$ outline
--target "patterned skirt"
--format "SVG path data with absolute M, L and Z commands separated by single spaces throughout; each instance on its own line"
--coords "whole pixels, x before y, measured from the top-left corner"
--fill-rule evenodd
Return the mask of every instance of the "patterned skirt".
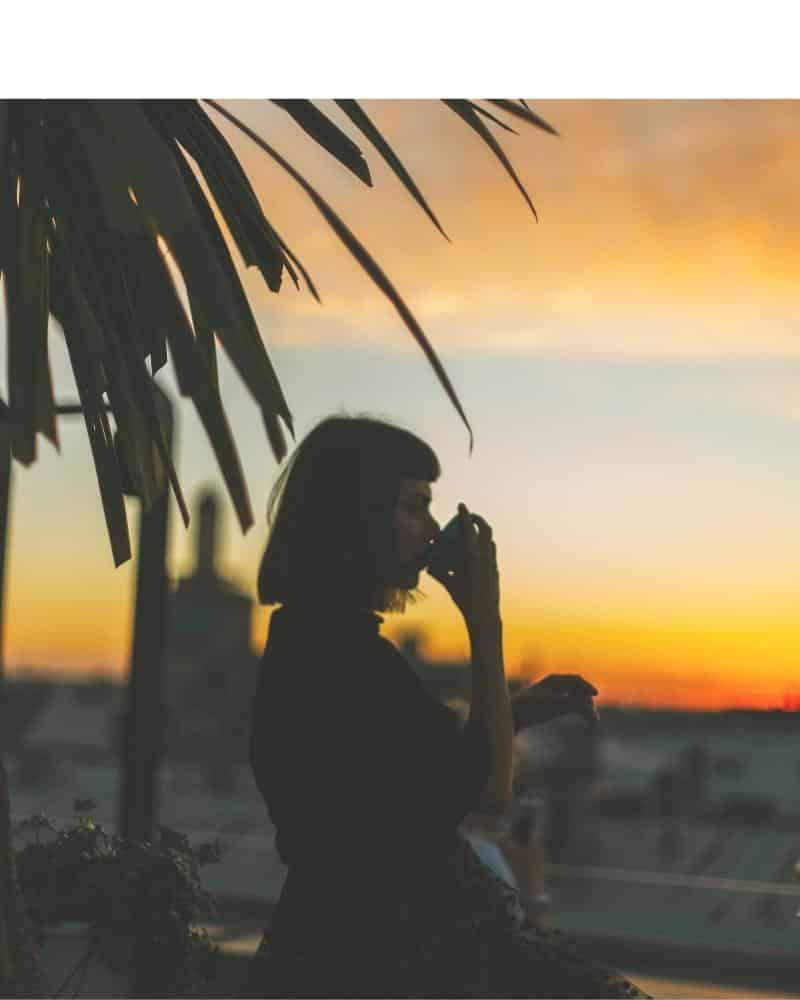
M 533 928 L 528 921 L 518 893 L 485 866 L 468 842 L 459 835 L 446 859 L 416 887 L 399 894 L 395 890 L 374 894 L 368 902 L 358 891 L 349 899 L 340 897 L 328 907 L 320 887 L 304 899 L 295 891 L 291 909 L 307 907 L 308 919 L 277 920 L 272 930 L 265 932 L 238 997 L 442 997 L 611 998 L 648 996 L 621 975 L 583 956 L 564 933 Z

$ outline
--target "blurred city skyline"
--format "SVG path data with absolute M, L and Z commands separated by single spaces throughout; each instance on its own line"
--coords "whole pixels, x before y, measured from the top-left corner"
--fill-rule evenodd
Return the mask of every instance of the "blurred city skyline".
M 538 226 L 500 166 L 451 114 L 430 101 L 363 102 L 421 187 L 453 243 L 445 242 L 364 142 L 375 188 L 368 191 L 312 145 L 283 112 L 262 102 L 230 101 L 229 105 L 302 170 L 372 251 L 417 316 L 444 362 L 475 431 L 475 453 L 467 457 L 467 433 L 404 327 L 291 181 L 223 123 L 269 217 L 312 273 L 324 301 L 321 307 L 289 284 L 275 297 L 250 273 L 244 281 L 296 421 L 298 438 L 331 411 L 367 412 L 402 423 L 432 443 L 444 471 L 434 489 L 433 511 L 443 524 L 460 499 L 492 521 L 499 550 L 508 673 L 580 671 L 596 684 L 605 700 L 687 707 L 781 706 L 793 686 L 800 646 L 798 608 L 800 392 L 795 283 L 800 246 L 795 167 L 799 160 L 796 101 L 534 101 L 533 107 L 562 133 L 558 139 L 521 126 L 519 136 L 499 136 L 540 213 Z M 119 679 L 128 667 L 134 562 L 114 571 L 82 421 L 61 420 L 62 455 L 43 443 L 33 469 L 14 468 L 8 567 L 6 657 L 9 673 L 26 663 L 74 675 L 100 664 Z M 244 537 L 225 507 L 223 569 L 251 595 L 266 535 L 265 502 L 276 472 L 256 409 L 221 356 L 221 384 L 256 512 L 256 526 Z M 466 634 L 448 597 L 423 573 L 425 599 L 403 616 L 386 616 L 385 635 L 421 630 L 430 657 L 456 659 L 467 654 Z M 222 478 L 191 408 L 179 403 L 176 463 L 188 500 Z M 173 578 L 190 571 L 192 539 L 173 507 L 169 561 Z M 58 399 L 76 399 L 63 342 L 53 329 L 51 348 Z M 260 608 L 254 619 L 254 647 L 263 644 L 269 611 Z M 157 381 L 174 392 L 171 372 Z

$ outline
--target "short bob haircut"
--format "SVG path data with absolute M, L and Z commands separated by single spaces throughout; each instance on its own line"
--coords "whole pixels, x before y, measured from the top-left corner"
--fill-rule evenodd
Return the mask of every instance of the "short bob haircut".
M 325 418 L 301 440 L 271 489 L 266 517 L 271 530 L 258 574 L 258 597 L 263 604 L 295 602 L 316 606 L 352 606 L 381 611 L 401 611 L 414 596 L 407 591 L 390 586 L 391 572 L 397 561 L 393 519 L 403 477 L 434 482 L 440 475 L 439 461 L 431 448 L 410 431 L 372 417 L 338 415 Z

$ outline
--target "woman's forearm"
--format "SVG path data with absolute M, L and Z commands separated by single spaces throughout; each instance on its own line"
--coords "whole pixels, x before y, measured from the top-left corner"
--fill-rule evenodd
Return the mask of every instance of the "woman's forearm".
M 502 627 L 499 622 L 490 629 L 469 629 L 472 655 L 472 690 L 470 722 L 479 725 L 487 735 L 489 755 L 489 774 L 477 805 L 483 812 L 502 813 L 511 803 L 512 781 L 512 767 L 513 719 L 504 670 L 502 642 Z

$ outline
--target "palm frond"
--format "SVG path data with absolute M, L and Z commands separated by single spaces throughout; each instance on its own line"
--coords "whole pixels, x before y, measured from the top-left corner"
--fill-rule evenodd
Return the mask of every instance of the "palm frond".
M 52 302 L 54 315 L 62 327 L 68 349 L 96 471 L 99 489 L 108 529 L 115 567 L 130 559 L 131 553 L 121 473 L 98 379 L 98 366 L 90 345 L 100 337 L 95 328 L 95 321 L 71 270 L 68 253 L 59 253 L 56 257 Z M 58 237 L 54 235 L 54 242 L 57 246 Z M 86 335 L 91 330 L 95 337 Z
M 132 266 L 140 266 L 149 234 L 128 186 L 120 180 L 115 150 L 103 147 L 101 131 L 89 108 L 69 105 L 61 122 L 52 121 L 49 131 L 58 168 L 49 177 L 50 203 L 55 229 L 63 238 L 58 245 L 69 254 L 81 289 L 96 318 L 95 329 L 100 339 L 92 345 L 92 356 L 102 359 L 107 390 L 133 481 L 146 506 L 150 505 L 163 488 L 162 475 L 166 471 L 185 524 L 189 516 L 166 444 L 144 359 L 153 349 L 152 334 L 147 325 L 136 320 L 145 310 L 131 299 L 137 286 L 131 277 Z M 91 156 L 99 144 L 105 155 L 102 163 Z
M 12 452 L 15 458 L 27 466 L 36 459 L 36 433 L 41 432 L 58 448 L 55 408 L 48 356 L 49 264 L 47 249 L 48 218 L 45 200 L 45 166 L 43 129 L 39 117 L 18 108 L 12 124 L 18 149 L 19 173 L 6 175 L 5 212 L 12 249 L 6 268 L 6 282 L 9 338 L 9 396 L 12 419 Z
M 480 137 L 489 147 L 504 167 L 523 196 L 537 221 L 538 217 L 535 207 L 512 165 L 492 133 L 490 132 L 474 109 L 470 101 L 449 99 L 442 101 L 446 106 L 465 121 Z
M 260 409 L 267 441 L 278 462 L 287 454 L 284 427 L 293 435 L 293 419 L 217 217 L 222 219 L 245 266 L 257 268 L 271 292 L 280 290 L 284 270 L 299 289 L 301 278 L 310 294 L 320 301 L 314 281 L 268 218 L 228 141 L 199 101 L 29 101 L 0 101 L 0 270 L 4 278 L 8 344 L 9 415 L 13 456 L 24 465 L 34 461 L 39 433 L 58 447 L 57 419 L 48 352 L 49 318 L 53 317 L 66 342 L 86 426 L 115 565 L 131 557 L 123 494 L 133 491 L 148 507 L 169 483 L 186 524 L 189 517 L 159 415 L 153 376 L 171 359 L 180 392 L 192 402 L 204 427 L 243 531 L 253 520 L 245 479 L 219 391 L 216 350 L 219 343 Z M 391 303 L 422 350 L 472 438 L 470 424 L 449 379 L 425 333 L 387 275 L 325 199 L 272 146 L 215 101 L 206 104 L 247 135 L 301 186 L 340 240 Z M 368 185 L 372 183 L 368 165 L 357 145 L 311 101 L 276 101 L 312 139 Z M 336 104 L 376 150 L 434 225 L 446 236 L 434 212 L 398 156 L 357 101 L 340 99 Z M 483 119 L 513 133 L 503 120 L 472 101 L 445 101 L 488 145 L 533 207 L 520 181 Z M 523 102 L 488 102 L 533 126 L 555 132 Z
M 489 102 L 505 111 L 555 136 L 559 135 L 556 129 L 538 115 L 532 111 L 525 101 L 521 100 L 519 104 L 516 104 L 512 101 L 504 99 L 493 99 Z
M 274 104 L 286 111 L 307 134 L 364 183 L 371 187 L 372 181 L 368 166 L 358 146 L 333 122 L 309 100 L 273 100 Z
M 148 101 L 144 103 L 145 113 L 167 143 L 177 143 L 197 164 L 242 256 L 246 266 L 257 266 L 270 290 L 276 292 L 280 290 L 282 269 L 286 267 L 297 285 L 290 263 L 264 217 L 252 187 L 228 144 L 199 105 L 191 101 Z
M 366 249 L 328 204 L 291 164 L 251 129 L 230 112 L 216 102 L 209 100 L 208 105 L 213 107 L 265 151 L 302 187 L 341 241 L 396 309 L 407 328 L 425 353 L 441 384 L 468 429 L 470 441 L 470 453 L 473 446 L 473 432 L 460 402 L 450 381 L 433 348 L 412 313 L 388 278 Z
M 475 102 L 468 102 L 473 109 L 493 123 L 497 125 L 506 131 L 516 135 L 520 134 L 516 130 L 490 112 L 489 110 L 484 108 Z
M 256 402 L 281 417 L 293 434 L 293 419 L 261 337 L 223 236 L 200 187 L 178 148 L 174 144 L 172 150 L 176 165 L 192 200 L 199 220 L 204 226 L 226 281 L 240 336 L 232 336 L 228 326 L 220 327 L 216 332 L 238 373 L 251 392 Z M 210 328 L 198 325 L 198 321 L 202 322 L 202 311 L 192 309 L 198 338 L 202 335 L 209 360 L 213 364 L 213 340 L 209 341 Z M 284 456 L 276 453 L 278 461 Z M 242 350 L 242 341 L 247 350 Z
M 303 265 L 287 245 L 274 227 L 270 227 L 276 239 L 286 255 L 298 270 L 303 278 L 307 289 L 314 299 L 321 304 L 321 298 L 317 289 L 313 281 Z M 288 265 L 287 268 L 292 273 Z
M 12 171 L 11 140 L 9 121 L 9 102 L 0 100 L 0 189 L 6 191 L 6 186 L 9 182 L 7 174 Z M 11 201 L 0 196 L 0 274 L 4 273 L 10 251 L 10 240 L 9 225 L 6 215 L 11 208 Z M 8 419 L 7 412 L 4 419 Z
M 442 235 L 449 241 L 448 237 L 426 200 L 398 157 L 356 100 L 335 100 L 338 106 L 362 132 L 366 136 L 430 219 Z

